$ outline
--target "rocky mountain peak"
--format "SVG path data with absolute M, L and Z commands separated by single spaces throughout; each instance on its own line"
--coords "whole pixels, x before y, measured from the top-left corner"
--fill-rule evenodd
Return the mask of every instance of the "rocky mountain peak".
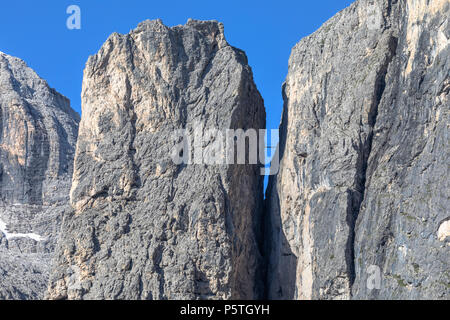
M 262 295 L 262 268 L 256 267 L 260 262 L 262 183 L 258 165 L 240 165 L 193 163 L 175 163 L 170 155 L 177 142 L 173 133 L 182 129 L 189 135 L 198 130 L 203 137 L 209 129 L 222 130 L 238 128 L 265 128 L 265 114 L 263 101 L 254 84 L 252 73 L 244 53 L 228 45 L 224 38 L 222 25 L 213 21 L 204 22 L 191 20 L 184 26 L 165 27 L 160 20 L 142 22 L 136 29 L 125 35 L 112 34 L 96 55 L 89 59 L 84 74 L 82 94 L 82 113 L 70 201 L 75 211 L 65 219 L 55 267 L 50 283 L 48 297 L 54 299 L 205 299 L 256 298 Z M 202 146 L 219 142 L 217 137 L 209 137 Z
M 0 271 L 3 275 L 0 290 L 0 298 L 42 298 L 45 290 L 53 251 L 59 231 L 60 223 L 68 204 L 76 141 L 78 132 L 79 115 L 71 109 L 69 100 L 48 86 L 47 82 L 40 77 L 20 59 L 0 52 L 0 234 L 2 238 L 0 244 Z

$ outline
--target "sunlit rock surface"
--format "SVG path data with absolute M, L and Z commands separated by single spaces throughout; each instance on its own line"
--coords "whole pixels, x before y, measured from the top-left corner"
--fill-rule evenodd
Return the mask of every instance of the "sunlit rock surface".
M 55 268 L 52 273 L 48 294 L 49 299 L 251 299 L 262 297 L 262 267 L 259 243 L 261 225 L 263 178 L 258 165 L 234 165 L 176 164 L 171 160 L 171 151 L 175 145 L 173 130 L 184 129 L 192 133 L 200 127 L 203 136 L 207 129 L 250 128 L 258 129 L 266 127 L 263 101 L 255 86 L 245 54 L 225 41 L 222 24 L 214 21 L 189 21 L 183 26 L 167 27 L 157 20 L 143 22 L 127 35 L 112 34 L 97 54 L 89 58 L 84 74 L 82 97 L 82 113 L 70 202 L 75 210 L 65 217 Z M 218 141 L 210 138 L 204 142 L 204 148 Z
M 449 264 L 450 248 L 448 240 L 449 200 L 449 113 L 450 67 L 449 44 L 450 33 L 448 0 L 375 1 L 359 0 L 324 24 L 317 32 L 302 40 L 293 48 L 289 63 L 289 71 L 283 91 L 285 103 L 280 135 L 281 171 L 269 181 L 266 208 L 268 239 L 266 243 L 269 265 L 267 287 L 269 299 L 449 299 Z
M 20 59 L 0 52 L 0 299 L 31 299 L 42 298 L 45 292 L 50 268 L 51 259 L 63 214 L 69 208 L 69 195 L 78 127 L 79 115 L 70 108 L 69 100 L 55 91 Z

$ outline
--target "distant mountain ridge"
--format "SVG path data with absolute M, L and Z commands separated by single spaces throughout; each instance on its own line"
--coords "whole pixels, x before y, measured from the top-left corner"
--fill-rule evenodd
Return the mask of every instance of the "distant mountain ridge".
M 52 255 L 58 234 L 61 221 L 65 210 L 69 208 L 69 193 L 73 168 L 73 160 L 78 129 L 79 115 L 70 108 L 69 100 L 53 89 L 20 59 L 0 52 L 0 279 L 0 299 L 32 299 L 43 298 L 48 279 Z

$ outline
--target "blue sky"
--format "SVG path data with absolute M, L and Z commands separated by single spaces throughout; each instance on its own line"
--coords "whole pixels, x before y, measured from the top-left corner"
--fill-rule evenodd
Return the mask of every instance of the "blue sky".
M 135 0 L 119 1 L 115 0 L 103 1 L 98 0 L 68 1 L 63 0 L 43 1 L 4 0 L 0 6 L 0 51 L 21 58 L 54 88 L 69 98 L 74 109 L 81 113 L 80 98 L 83 70 L 88 57 L 96 53 L 112 32 L 127 33 L 143 20 L 161 18 L 167 26 L 183 24 L 190 18 L 205 20 L 215 19 L 224 23 L 226 38 L 230 44 L 245 51 L 253 71 L 256 84 L 265 101 L 268 129 L 277 129 L 279 124 L 282 108 L 281 86 L 286 76 L 289 56 L 292 47 L 302 38 L 317 30 L 322 24 L 336 13 L 351 4 L 353 0 L 318 0 L 312 1 L 290 0 L 265 1 L 205 0 L 195 1 L 161 0 L 153 1 Z M 68 30 L 65 22 L 69 16 L 66 12 L 67 6 L 77 4 L 81 10 L 81 30 Z

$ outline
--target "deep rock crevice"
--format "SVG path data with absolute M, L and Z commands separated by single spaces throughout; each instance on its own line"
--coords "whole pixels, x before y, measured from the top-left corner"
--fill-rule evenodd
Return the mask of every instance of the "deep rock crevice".
M 346 258 L 350 283 L 350 289 L 353 285 L 356 277 L 355 270 L 355 245 L 356 223 L 361 211 L 364 200 L 368 180 L 367 173 L 369 165 L 369 160 L 371 156 L 376 123 L 380 104 L 386 87 L 386 80 L 388 76 L 389 65 L 395 59 L 398 41 L 397 37 L 391 36 L 388 43 L 389 50 L 385 61 L 377 73 L 374 89 L 373 101 L 368 114 L 368 133 L 366 138 L 360 136 L 360 142 L 358 148 L 358 158 L 356 164 L 357 169 L 354 182 L 355 190 L 348 190 L 348 201 L 347 222 L 350 228 L 349 237 L 347 243 L 346 254 Z

